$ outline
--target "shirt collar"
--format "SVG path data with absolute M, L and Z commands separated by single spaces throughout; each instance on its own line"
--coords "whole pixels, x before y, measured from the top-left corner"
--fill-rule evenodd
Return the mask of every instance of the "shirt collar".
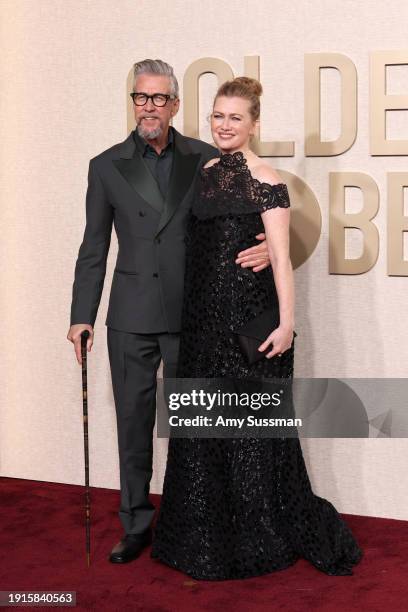
M 143 157 L 145 155 L 148 149 L 152 149 L 151 145 L 144 139 L 139 135 L 137 129 L 134 130 L 134 140 L 137 148 Z M 168 140 L 166 145 L 163 150 L 169 148 L 174 151 L 174 131 L 173 133 L 174 128 L 171 126 L 169 126 L 168 135 Z

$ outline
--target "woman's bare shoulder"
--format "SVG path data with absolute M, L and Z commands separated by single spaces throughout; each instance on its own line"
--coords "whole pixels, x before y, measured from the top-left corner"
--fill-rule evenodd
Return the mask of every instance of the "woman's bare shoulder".
M 258 180 L 262 183 L 268 183 L 272 185 L 280 184 L 284 182 L 282 178 L 277 171 L 267 164 L 263 162 L 255 165 L 251 168 L 251 173 L 253 177 Z
M 211 159 L 202 167 L 207 168 L 208 168 L 212 166 L 216 163 L 220 161 L 220 158 L 218 157 L 216 158 Z

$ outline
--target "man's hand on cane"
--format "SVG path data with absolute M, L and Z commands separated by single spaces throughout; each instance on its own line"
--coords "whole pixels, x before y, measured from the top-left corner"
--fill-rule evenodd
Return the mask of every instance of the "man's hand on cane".
M 81 335 L 84 330 L 88 330 L 90 334 L 87 343 L 87 349 L 88 353 L 92 348 L 94 335 L 93 327 L 89 324 L 84 324 L 75 324 L 71 326 L 67 335 L 67 339 L 71 341 L 74 345 L 74 348 L 77 360 L 80 365 L 82 365 L 81 348 Z

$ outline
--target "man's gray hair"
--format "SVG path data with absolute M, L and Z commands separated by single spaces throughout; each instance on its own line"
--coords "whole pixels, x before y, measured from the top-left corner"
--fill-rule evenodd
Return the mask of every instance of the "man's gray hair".
M 179 91 L 178 82 L 174 72 L 173 67 L 159 59 L 154 60 L 150 59 L 146 59 L 135 63 L 133 67 L 134 71 L 134 88 L 135 86 L 137 76 L 144 74 L 161 75 L 168 76 L 170 80 L 170 94 L 179 97 Z

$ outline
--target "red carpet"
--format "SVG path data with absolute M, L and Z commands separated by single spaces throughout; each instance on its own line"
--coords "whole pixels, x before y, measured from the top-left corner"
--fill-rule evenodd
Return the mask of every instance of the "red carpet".
M 120 492 L 106 489 L 91 489 L 92 532 L 91 568 L 86 567 L 83 501 L 83 487 L 78 486 L 5 478 L 1 478 L 1 529 L 0 590 L 72 590 L 77 592 L 77 609 L 120 611 L 164 612 L 205 610 L 212 611 L 255 612 L 269 610 L 301 611 L 306 610 L 342 611 L 363 610 L 379 612 L 392 607 L 394 612 L 407 610 L 408 522 L 375 518 L 344 515 L 364 552 L 363 560 L 355 567 L 353 576 L 327 576 L 302 559 L 289 568 L 265 576 L 238 581 L 212 582 L 195 581 L 149 557 L 149 548 L 137 560 L 125 565 L 113 565 L 106 560 L 112 546 L 123 536 L 117 513 Z M 151 496 L 155 506 L 159 504 L 160 496 Z M 51 609 L 32 607 L 27 609 Z

